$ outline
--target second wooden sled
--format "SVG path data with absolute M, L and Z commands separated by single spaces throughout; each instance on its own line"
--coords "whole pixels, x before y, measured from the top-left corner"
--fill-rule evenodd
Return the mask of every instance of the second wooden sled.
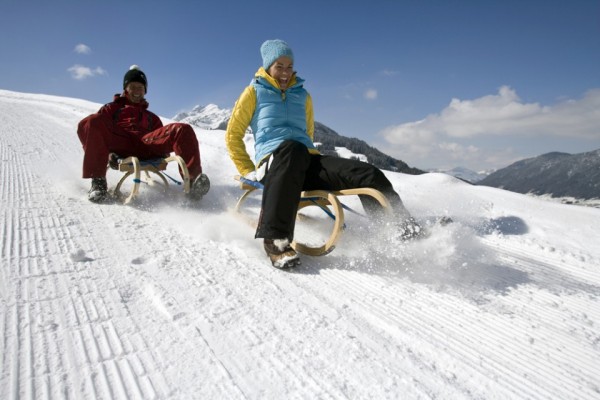
M 182 157 L 175 155 L 164 158 L 160 158 L 148 160 L 140 160 L 136 157 L 132 156 L 124 158 L 120 158 L 116 160 L 117 164 L 117 170 L 124 173 L 114 189 L 114 193 L 116 197 L 124 197 L 124 205 L 129 203 L 139 194 L 140 183 L 144 182 L 151 185 L 155 183 L 150 174 L 152 173 L 159 177 L 162 184 L 165 188 L 169 185 L 164 172 L 170 162 L 177 162 L 179 169 L 183 176 L 183 189 L 186 194 L 190 192 L 190 178 L 188 169 Z M 133 185 L 128 195 L 121 193 L 121 187 L 127 178 L 133 175 Z
M 364 195 L 373 197 L 382 207 L 389 216 L 392 212 L 390 204 L 386 197 L 378 190 L 371 188 L 357 188 L 355 189 L 347 189 L 336 191 L 315 190 L 302 192 L 298 210 L 311 206 L 316 206 L 320 208 L 332 218 L 333 222 L 333 226 L 328 238 L 323 245 L 314 246 L 294 240 L 290 245 L 298 252 L 312 256 L 319 256 L 327 254 L 334 250 L 336 244 L 340 237 L 345 225 L 344 209 L 351 210 L 339 201 L 339 197 L 354 195 Z M 245 201 L 251 193 L 263 187 L 261 183 L 256 181 L 252 181 L 238 175 L 233 178 L 240 183 L 240 187 L 244 192 L 237 202 L 235 209 L 237 213 L 242 214 L 241 209 Z M 256 227 L 257 221 L 248 221 Z

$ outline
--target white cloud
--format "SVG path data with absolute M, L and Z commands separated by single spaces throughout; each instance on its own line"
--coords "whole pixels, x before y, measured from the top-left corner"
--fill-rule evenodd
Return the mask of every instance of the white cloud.
M 82 65 L 77 64 L 67 69 L 71 74 L 72 78 L 78 80 L 82 80 L 96 76 L 102 75 L 106 75 L 107 73 L 103 68 L 97 67 L 93 69 Z
M 373 89 L 367 89 L 364 94 L 365 99 L 369 100 L 373 100 L 377 99 L 378 95 L 378 94 L 377 90 Z
M 382 76 L 385 76 L 390 77 L 398 75 L 400 72 L 396 70 L 385 69 L 380 72 Z
M 406 135 L 401 143 L 396 143 L 392 146 L 388 143 L 381 144 L 379 148 L 384 148 L 386 153 L 418 168 L 433 168 L 450 169 L 458 166 L 470 168 L 476 171 L 487 169 L 504 167 L 524 157 L 512 147 L 500 148 L 489 146 L 482 147 L 467 143 L 461 143 L 449 140 L 445 141 L 430 133 Z
M 571 100 L 552 106 L 542 106 L 537 103 L 523 103 L 513 89 L 504 86 L 499 89 L 498 94 L 486 96 L 472 100 L 452 99 L 449 105 L 438 114 L 431 114 L 421 121 L 408 123 L 388 128 L 384 131 L 384 136 L 392 143 L 399 141 L 404 135 L 425 132 L 449 137 L 462 138 L 490 135 L 518 134 L 523 135 L 546 135 L 588 138 L 597 137 L 600 124 L 600 89 L 589 91 L 581 100 Z
M 386 143 L 389 154 L 395 154 L 405 160 L 424 167 L 443 163 L 449 166 L 470 165 L 502 167 L 523 157 L 524 154 L 540 154 L 545 143 L 561 140 L 565 142 L 577 140 L 587 141 L 598 140 L 600 133 L 600 89 L 589 90 L 581 99 L 563 101 L 551 106 L 523 102 L 514 90 L 504 85 L 499 89 L 497 94 L 485 96 L 471 100 L 452 99 L 448 106 L 438 113 L 429 115 L 421 120 L 389 127 L 380 132 Z M 538 143 L 535 149 L 531 148 L 531 143 Z M 517 147 L 505 148 L 507 143 Z
M 77 44 L 74 49 L 75 52 L 81 54 L 90 54 L 91 52 L 91 48 L 88 46 L 84 44 Z

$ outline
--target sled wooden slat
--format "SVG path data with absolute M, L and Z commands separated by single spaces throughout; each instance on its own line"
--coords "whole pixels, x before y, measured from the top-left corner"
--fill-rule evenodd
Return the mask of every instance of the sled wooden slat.
M 189 172 L 183 158 L 174 154 L 173 156 L 151 160 L 141 161 L 136 157 L 132 156 L 124 158 L 118 160 L 118 171 L 125 172 L 117 184 L 114 190 L 115 197 L 124 197 L 123 204 L 128 204 L 138 195 L 140 184 L 142 181 L 151 185 L 155 183 L 151 176 L 152 173 L 158 176 L 165 189 L 169 184 L 163 172 L 167 169 L 167 165 L 171 162 L 177 162 L 180 170 L 183 176 L 183 189 L 186 194 L 190 192 L 190 179 Z M 121 193 L 121 187 L 125 180 L 133 174 L 133 186 L 130 193 L 127 195 Z
M 298 210 L 311 206 L 318 206 L 325 209 L 332 214 L 333 224 L 330 235 L 323 245 L 319 246 L 312 246 L 295 240 L 290 244 L 295 250 L 301 253 L 313 256 L 318 256 L 327 254 L 334 250 L 335 246 L 339 239 L 343 230 L 344 224 L 344 207 L 338 197 L 354 195 L 363 195 L 370 196 L 377 200 L 387 214 L 391 214 L 391 207 L 389 202 L 385 196 L 378 190 L 370 188 L 357 188 L 355 189 L 346 189 L 338 191 L 326 191 L 322 190 L 306 191 L 302 191 Z M 241 215 L 245 216 L 247 221 L 256 227 L 258 222 L 250 219 L 242 213 L 242 206 L 249 195 L 260 188 L 244 182 L 241 176 L 237 175 L 233 178 L 240 183 L 240 187 L 244 192 L 236 203 L 235 211 Z

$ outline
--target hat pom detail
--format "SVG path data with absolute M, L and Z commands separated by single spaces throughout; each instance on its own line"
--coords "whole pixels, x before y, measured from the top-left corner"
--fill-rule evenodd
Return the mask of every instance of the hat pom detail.
M 146 92 L 147 92 L 147 86 L 148 84 L 146 76 L 139 66 L 134 64 L 130 66 L 129 70 L 126 73 L 123 80 L 123 89 L 126 89 L 127 85 L 132 82 L 138 82 L 143 84 Z

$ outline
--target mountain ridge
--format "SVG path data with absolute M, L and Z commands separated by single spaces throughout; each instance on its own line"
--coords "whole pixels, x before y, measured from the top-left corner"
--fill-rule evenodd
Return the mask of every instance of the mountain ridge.
M 539 156 L 518 161 L 502 169 L 498 170 L 479 182 L 478 185 L 495 187 L 523 194 L 548 195 L 555 197 L 572 197 L 584 199 L 600 199 L 600 149 L 592 151 L 574 154 L 559 152 L 551 152 Z

